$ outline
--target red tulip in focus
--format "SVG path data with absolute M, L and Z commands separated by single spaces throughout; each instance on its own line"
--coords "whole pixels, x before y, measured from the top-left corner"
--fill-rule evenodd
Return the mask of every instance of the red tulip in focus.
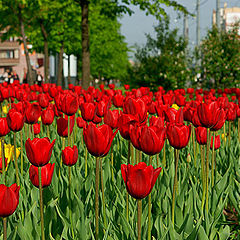
M 109 110 L 105 113 L 104 118 L 104 123 L 108 125 L 113 129 L 116 129 L 118 126 L 119 111 L 117 110 Z
M 51 143 L 49 139 L 50 138 L 44 137 L 46 138 L 34 138 L 32 141 L 29 137 L 26 141 L 25 146 L 27 156 L 30 163 L 37 167 L 46 165 L 50 160 L 52 152 L 56 139 Z
M 0 137 L 6 136 L 10 131 L 10 130 L 7 123 L 7 118 L 3 117 L 5 118 L 0 118 Z
M 0 185 L 0 217 L 5 218 L 3 217 L 7 217 L 13 214 L 17 207 L 19 203 L 19 194 L 20 186 L 16 186 L 18 185 L 16 183 L 8 187 L 3 184 Z
M 166 129 L 164 128 L 160 128 L 152 126 L 148 127 L 147 125 L 138 127 L 137 125 L 130 127 L 130 136 L 132 144 L 138 149 L 149 155 L 154 155 L 161 152 L 162 149 L 166 138 Z
M 196 138 L 197 142 L 201 145 L 206 145 L 207 143 L 207 128 L 203 127 L 198 127 L 196 128 L 195 129 Z
M 43 188 L 49 186 L 51 183 L 54 170 L 55 164 L 56 163 L 50 164 L 52 163 L 49 163 L 42 167 L 41 168 L 41 178 L 42 186 Z M 32 183 L 35 187 L 39 188 L 39 180 L 38 167 L 31 165 L 29 169 L 29 176 Z
M 9 127 L 11 131 L 17 132 L 21 130 L 23 128 L 25 120 L 25 118 L 23 114 L 19 112 L 14 109 L 10 109 L 7 115 L 7 122 Z
M 220 130 L 223 126 L 226 120 L 226 115 L 224 110 L 222 109 L 218 111 L 216 116 L 215 117 L 217 122 L 211 129 L 211 131 L 216 131 Z
M 62 117 L 58 119 L 57 120 L 57 132 L 59 136 L 64 137 L 68 137 L 68 116 L 64 115 L 66 116 L 63 118 Z M 74 115 L 70 117 L 70 136 L 72 133 L 75 121 L 75 115 Z
M 97 107 L 93 104 L 95 103 L 82 103 L 80 106 L 81 113 L 82 117 L 85 121 L 92 121 L 94 117 L 96 108 Z
M 31 124 L 37 123 L 38 120 L 41 114 L 41 108 L 39 104 L 37 103 L 31 103 L 33 104 L 27 103 L 26 108 L 25 117 L 26 115 L 26 123 Z
M 219 149 L 221 145 L 220 136 L 220 135 L 216 136 L 215 135 L 214 148 L 215 150 Z M 212 135 L 210 148 L 212 149 L 213 147 L 213 137 Z
M 115 95 L 114 95 L 112 99 L 112 101 L 113 105 L 117 108 L 119 108 L 123 106 L 124 96 L 119 94 Z
M 133 198 L 138 199 L 142 199 L 149 195 L 150 194 L 161 171 L 161 168 L 158 168 L 154 169 L 151 165 L 147 166 L 145 162 L 141 162 L 134 166 L 130 164 L 127 165 L 123 164 L 121 166 L 121 170 L 122 176 L 128 192 Z
M 75 145 L 72 147 L 68 146 L 63 150 L 62 151 L 62 160 L 64 165 L 71 166 L 75 165 L 78 159 L 78 150 L 76 146 Z
M 127 114 L 123 114 L 123 113 L 119 116 L 118 123 L 118 127 L 121 135 L 124 139 L 129 140 L 130 140 L 130 126 L 138 121 L 137 120 L 133 115 Z
M 188 126 L 184 125 L 180 125 L 168 124 L 167 129 L 167 137 L 169 141 L 170 145 L 176 149 L 181 149 L 187 146 L 188 143 L 190 138 L 191 130 L 191 125 Z
M 105 124 L 101 125 L 100 127 L 96 127 L 96 125 L 90 122 L 90 123 L 83 131 L 84 140 L 87 148 L 90 154 L 97 157 L 102 157 L 107 155 L 110 149 L 113 139 L 115 136 L 118 130 L 116 130 L 113 134 L 111 127 Z
M 39 94 L 38 97 L 38 102 L 42 109 L 43 108 L 47 108 L 49 104 L 49 99 L 47 94 Z

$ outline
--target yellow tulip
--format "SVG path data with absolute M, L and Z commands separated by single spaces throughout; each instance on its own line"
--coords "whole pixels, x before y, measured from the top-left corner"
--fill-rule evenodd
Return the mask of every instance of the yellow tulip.
M 175 109 L 178 110 L 179 110 L 179 106 L 176 104 L 174 104 L 170 107 Z
M 39 122 L 41 122 L 41 115 L 38 119 Z
M 8 112 L 8 107 L 6 105 L 2 107 L 2 112 L 5 114 L 9 113 Z

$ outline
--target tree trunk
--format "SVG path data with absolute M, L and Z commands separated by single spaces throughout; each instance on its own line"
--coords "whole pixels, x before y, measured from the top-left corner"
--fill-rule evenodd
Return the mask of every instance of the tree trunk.
M 62 72 L 63 74 L 63 49 L 64 51 L 63 47 L 63 44 L 62 44 L 60 49 L 58 63 L 58 73 L 57 82 L 57 86 L 61 86 L 62 84 L 62 80 L 63 76 Z
M 71 84 L 71 80 L 70 69 L 70 55 L 68 55 L 68 85 Z
M 28 71 L 27 78 L 27 82 L 31 85 L 33 85 L 32 68 L 30 63 L 30 59 L 29 54 L 27 47 L 26 35 L 25 34 L 24 23 L 22 17 L 21 7 L 19 7 L 19 16 L 18 16 L 20 24 L 22 38 L 24 46 L 24 50 L 26 58 L 27 67 Z
M 49 83 L 49 62 L 48 45 L 48 39 L 47 41 L 48 35 L 43 24 L 43 22 L 44 21 L 40 20 L 40 24 L 42 35 L 44 39 L 44 71 L 45 83 Z
M 88 19 L 89 7 L 89 0 L 82 0 L 81 3 L 82 17 L 82 21 L 81 25 L 82 29 L 82 86 L 85 90 L 86 89 L 89 87 L 90 81 L 90 62 L 89 37 L 89 23 Z

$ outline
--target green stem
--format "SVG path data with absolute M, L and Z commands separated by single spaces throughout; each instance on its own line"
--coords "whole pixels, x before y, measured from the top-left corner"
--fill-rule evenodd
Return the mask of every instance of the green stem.
M 87 161 L 88 155 L 88 151 L 86 145 L 85 146 L 85 179 L 87 177 L 88 169 Z
M 69 191 L 69 201 L 70 199 L 69 206 L 69 217 L 71 225 L 72 236 L 74 240 L 74 231 L 72 217 L 72 206 L 71 191 L 71 168 L 72 167 L 68 166 L 68 170 L 69 184 L 69 189 L 68 187 Z
M 105 229 L 107 229 L 106 213 L 105 203 L 104 190 L 104 181 L 103 176 L 102 163 L 102 159 L 100 159 L 100 164 L 101 180 L 102 196 L 103 213 L 104 225 Z
M 23 177 L 23 130 L 21 130 L 20 133 L 20 141 L 21 155 L 21 174 Z
M 193 125 L 192 124 L 192 128 L 193 140 L 192 138 L 193 142 L 192 140 L 193 146 L 194 160 L 194 164 L 195 168 L 197 164 L 196 153 L 196 144 L 195 146 L 196 141 L 195 138 L 196 140 L 195 135 L 195 130 Z
M 7 218 L 5 218 L 7 217 L 3 218 L 3 240 L 7 240 Z
M 111 172 L 112 176 L 112 180 L 114 183 L 114 174 L 113 169 L 114 169 L 113 156 L 114 158 L 113 151 L 113 144 L 111 147 L 111 154 L 110 152 L 111 159 L 111 163 L 112 167 Z
M 204 204 L 205 202 L 206 192 L 206 173 L 205 168 L 204 153 L 205 152 L 204 145 L 202 145 L 200 146 L 201 160 L 201 170 L 203 189 L 202 199 L 202 203 L 201 208 L 203 213 Z
M 206 158 L 206 210 L 208 214 L 208 194 L 209 178 L 208 180 L 209 172 L 209 156 L 210 148 L 211 138 L 211 134 L 210 129 L 207 129 L 207 143 Z
M 130 142 L 130 146 L 131 158 L 131 163 L 133 166 L 134 162 L 134 150 L 132 145 Z
M 166 140 L 163 147 L 163 162 L 162 163 L 164 168 L 166 168 Z
M 240 142 L 240 118 L 238 118 L 238 139 Z
M 215 146 L 214 148 L 215 142 L 215 132 L 213 132 L 213 138 L 212 153 L 212 163 L 211 167 L 212 169 L 211 173 L 212 177 L 211 181 L 212 183 L 212 189 L 214 185 L 214 160 Z
M 18 165 L 17 161 L 16 152 L 16 132 L 14 132 L 14 160 L 15 166 L 16 178 L 16 182 L 18 186 L 20 186 L 19 175 Z
M 38 167 L 39 182 L 39 186 L 40 202 L 40 210 L 41 226 L 41 234 L 42 240 L 45 240 L 44 224 L 43 206 L 43 197 L 42 186 L 41 167 Z
M 138 236 L 138 240 L 141 240 L 141 223 L 142 207 L 142 200 L 137 200 L 137 210 L 138 208 L 137 215 L 137 224 Z
M 229 129 L 228 140 L 228 144 L 230 147 L 231 137 L 231 121 L 229 121 L 229 127 L 228 131 Z
M 2 152 L 2 172 L 3 182 L 6 186 L 6 175 L 5 170 L 6 172 L 5 167 L 5 156 L 4 141 L 4 137 L 2 137 L 1 140 L 1 146 L 2 150 L 1 148 Z
M 95 182 L 95 239 L 98 240 L 99 236 L 99 157 L 96 157 L 96 165 Z
M 49 125 L 45 126 L 47 127 L 47 136 L 50 140 L 50 136 Z
M 175 149 L 174 154 L 175 152 L 175 171 L 174 180 L 173 191 L 172 206 L 172 222 L 174 226 L 175 209 L 175 199 L 176 195 L 177 181 L 177 173 L 178 169 L 179 153 L 179 149 Z
M 127 191 L 126 193 L 126 219 L 128 223 L 129 220 L 129 195 Z M 129 139 L 128 144 L 128 155 L 127 164 L 130 164 L 130 158 L 132 157 L 131 154 L 131 149 L 132 151 L 131 147 L 131 143 Z
M 151 240 L 151 192 L 148 197 L 148 238 L 146 239 Z M 149 156 L 149 165 L 152 165 L 152 156 Z

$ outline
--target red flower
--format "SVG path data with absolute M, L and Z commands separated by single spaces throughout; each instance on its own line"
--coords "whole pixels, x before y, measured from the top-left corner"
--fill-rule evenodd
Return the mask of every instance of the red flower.
M 27 103 L 25 115 L 26 117 L 26 123 L 31 124 L 37 123 L 39 116 L 40 118 L 41 112 L 41 108 L 39 104 L 37 103 L 31 103 L 33 104 Z
M 124 86 L 125 90 L 129 90 L 130 89 L 130 85 L 126 84 Z
M 39 134 L 41 130 L 41 126 L 40 123 L 35 123 L 33 126 L 34 135 L 38 135 Z
M 207 143 L 207 128 L 203 127 L 198 127 L 196 128 L 195 129 L 196 138 L 197 142 L 201 145 L 206 145 Z
M 220 136 L 220 135 L 216 136 L 215 135 L 214 148 L 215 150 L 219 149 L 221 145 Z M 212 135 L 210 148 L 212 149 L 213 147 L 213 137 Z
M 158 117 L 152 116 L 149 120 L 149 125 L 151 126 L 160 127 L 158 128 L 164 127 L 164 117 Z
M 10 130 L 7 123 L 7 118 L 0 118 L 0 137 L 6 136 L 10 131 Z
M 72 91 L 69 91 L 65 92 L 61 99 L 61 108 L 62 112 L 69 116 L 71 116 L 75 114 L 77 112 L 78 108 L 78 101 L 76 93 L 75 95 Z
M 123 106 L 124 96 L 119 94 L 115 95 L 114 95 L 112 99 L 112 101 L 113 105 L 117 108 L 119 108 Z
M 19 203 L 19 194 L 20 186 L 16 186 L 18 185 L 16 183 L 8 187 L 3 184 L 0 185 L 0 217 L 7 217 L 13 214 L 17 207 Z
M 41 116 L 42 123 L 45 125 L 51 125 L 54 119 L 54 117 L 55 115 L 53 110 L 49 108 L 46 108 L 48 109 L 42 111 Z
M 43 188 L 49 186 L 51 183 L 54 170 L 55 164 L 56 163 L 50 164 L 52 163 L 49 163 L 42 167 L 41 168 L 41 178 L 42 186 Z M 38 167 L 31 165 L 29 169 L 29 176 L 32 183 L 35 187 L 39 188 L 39 180 Z
M 140 162 L 139 164 L 132 166 L 134 165 L 128 164 L 129 165 L 122 164 L 121 166 L 121 170 L 122 176 L 128 192 L 132 197 L 138 199 L 142 199 L 149 195 L 150 194 L 155 183 L 161 171 L 161 168 L 158 168 L 154 169 L 152 165 L 148 166 L 144 162 Z
M 96 108 L 97 107 L 93 104 L 95 103 L 82 103 L 80 106 L 81 113 L 82 117 L 85 121 L 92 121 L 94 117 Z
M 102 157 L 107 155 L 110 149 L 113 139 L 115 136 L 118 130 L 117 130 L 113 133 L 112 129 L 108 125 L 104 124 L 97 128 L 96 125 L 90 122 L 90 123 L 83 131 L 84 140 L 88 150 L 92 155 L 98 157 Z
M 108 125 L 113 129 L 116 129 L 118 126 L 119 111 L 117 110 L 112 110 L 114 111 L 109 110 L 105 113 L 104 118 L 104 123 Z
M 130 138 L 130 125 L 131 125 L 137 122 L 137 118 L 136 120 L 135 116 L 128 114 L 124 114 L 122 113 L 119 117 L 118 122 L 118 126 L 121 136 L 125 139 L 129 140 Z
M 25 118 L 23 114 L 19 112 L 14 109 L 10 109 L 7 115 L 7 122 L 9 127 L 11 131 L 17 132 L 21 130 L 23 128 L 25 120 Z
M 178 106 L 185 106 L 186 102 L 185 101 L 185 97 L 184 96 L 180 94 L 176 94 L 175 97 L 175 101 Z
M 145 125 L 146 126 L 141 126 L 139 127 L 135 125 L 134 127 L 131 127 L 130 136 L 132 142 L 135 147 L 140 150 L 149 155 L 154 155 L 161 152 L 162 149 L 166 138 L 166 129 L 164 128 L 160 128 L 152 126 L 149 127 Z
M 191 132 L 191 125 L 188 126 L 184 125 L 180 125 L 168 124 L 167 129 L 167 135 L 169 142 L 171 146 L 177 149 L 180 149 L 186 147 L 189 141 Z
M 39 94 L 38 97 L 38 102 L 41 107 L 41 108 L 45 108 L 48 107 L 49 103 L 49 99 L 47 94 Z
M 216 123 L 211 129 L 211 131 L 216 131 L 220 130 L 223 126 L 226 120 L 226 115 L 224 110 L 222 109 L 218 111 L 216 117 L 215 115 Z
M 64 137 L 68 137 L 68 116 L 64 115 L 66 116 L 63 118 L 62 117 L 58 119 L 57 120 L 57 132 L 59 136 Z M 72 133 L 75 121 L 75 115 L 74 115 L 70 117 L 70 136 Z
M 37 167 L 46 165 L 50 160 L 52 152 L 56 139 L 51 143 L 49 139 L 50 138 L 44 137 L 46 138 L 34 138 L 32 141 L 29 137 L 26 141 L 25 146 L 27 156 L 30 163 Z
M 0 172 L 2 172 L 3 164 L 2 157 L 0 157 Z M 5 170 L 6 168 L 8 163 L 7 160 L 8 160 L 5 156 L 5 162 L 4 160 L 5 164 L 4 167 L 5 165 Z
M 85 128 L 87 126 L 87 122 L 85 120 L 84 121 L 82 117 L 77 117 L 76 122 L 77 122 L 77 126 L 80 128 Z
M 62 156 L 63 164 L 68 165 L 66 166 L 70 166 L 75 165 L 78 159 L 78 150 L 76 146 L 74 145 L 72 149 L 70 146 L 66 147 L 63 151 L 62 149 Z

